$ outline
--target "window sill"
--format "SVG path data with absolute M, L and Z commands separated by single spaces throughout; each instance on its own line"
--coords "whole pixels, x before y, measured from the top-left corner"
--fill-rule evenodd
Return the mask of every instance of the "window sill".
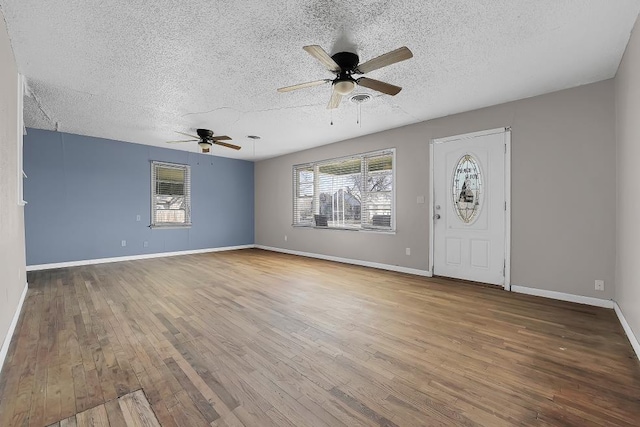
M 326 230 L 344 231 L 353 232 L 375 233 L 378 234 L 391 234 L 395 235 L 397 230 L 386 229 L 364 228 L 356 229 L 358 228 L 335 227 L 322 226 L 308 225 L 292 225 L 292 227 L 297 228 L 315 229 Z
M 191 228 L 192 224 L 179 225 L 175 224 L 170 224 L 172 225 L 149 225 L 149 228 L 154 229 L 187 229 Z

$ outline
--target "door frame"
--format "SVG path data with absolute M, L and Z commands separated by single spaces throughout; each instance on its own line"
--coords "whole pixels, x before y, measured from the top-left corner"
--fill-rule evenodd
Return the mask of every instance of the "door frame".
M 429 187 L 429 271 L 432 276 L 434 275 L 434 249 L 435 245 L 434 224 L 434 217 L 435 213 L 434 204 L 434 148 L 435 144 L 445 143 L 458 140 L 471 139 L 481 136 L 503 133 L 505 145 L 505 200 L 506 204 L 505 215 L 505 256 L 504 279 L 504 289 L 510 292 L 511 288 L 510 276 L 511 246 L 511 127 L 503 127 L 494 129 L 481 131 L 441 138 L 431 139 L 429 143 L 429 178 L 430 182 Z

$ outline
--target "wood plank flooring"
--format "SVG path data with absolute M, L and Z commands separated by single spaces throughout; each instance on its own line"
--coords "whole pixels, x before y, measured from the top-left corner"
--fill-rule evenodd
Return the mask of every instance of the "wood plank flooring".
M 50 425 L 49 427 L 81 427 L 85 426 L 98 427 L 123 426 L 124 427 L 159 427 L 159 424 L 143 392 L 139 390 L 123 396 L 82 412 Z
M 119 425 L 117 398 L 142 389 L 161 426 L 404 426 L 461 425 L 465 426 L 640 425 L 640 365 L 612 310 L 555 301 L 442 279 L 431 279 L 251 249 L 246 250 L 87 266 L 30 273 L 28 293 L 0 380 L 0 426 L 46 426 L 73 418 L 84 422 L 88 411 Z

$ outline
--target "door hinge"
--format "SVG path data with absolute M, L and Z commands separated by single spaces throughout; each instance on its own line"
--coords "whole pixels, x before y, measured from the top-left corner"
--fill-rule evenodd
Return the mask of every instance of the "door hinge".
M 506 259 L 504 259 L 503 262 L 503 271 L 502 273 L 504 278 L 506 274 Z
M 506 212 L 507 208 L 507 203 L 505 200 L 504 205 L 504 209 Z
M 504 147 L 504 152 L 506 155 L 507 151 L 507 145 L 505 142 Z

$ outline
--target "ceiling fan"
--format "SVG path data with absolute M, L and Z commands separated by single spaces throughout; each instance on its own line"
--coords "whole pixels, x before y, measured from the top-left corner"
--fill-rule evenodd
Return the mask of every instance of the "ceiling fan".
M 343 96 L 352 92 L 357 85 L 362 86 L 386 94 L 393 96 L 400 92 L 403 88 L 387 83 L 366 77 L 354 78 L 353 75 L 367 73 L 395 63 L 409 59 L 413 57 L 412 52 L 405 46 L 384 54 L 360 64 L 358 55 L 350 52 L 339 52 L 331 56 L 319 45 L 309 45 L 302 48 L 318 60 L 330 71 L 337 75 L 335 79 L 325 79 L 279 88 L 277 92 L 287 92 L 299 89 L 316 86 L 331 82 L 332 86 L 332 94 L 327 109 L 334 109 L 338 107 Z
M 210 149 L 213 144 L 222 146 L 236 150 L 240 150 L 242 147 L 221 141 L 230 140 L 232 139 L 227 136 L 214 136 L 213 131 L 206 129 L 197 129 L 196 131 L 198 136 L 193 135 L 177 131 L 175 132 L 195 139 L 188 140 L 172 141 L 167 141 L 167 143 L 198 142 L 198 144 L 202 150 L 203 153 L 209 153 Z

